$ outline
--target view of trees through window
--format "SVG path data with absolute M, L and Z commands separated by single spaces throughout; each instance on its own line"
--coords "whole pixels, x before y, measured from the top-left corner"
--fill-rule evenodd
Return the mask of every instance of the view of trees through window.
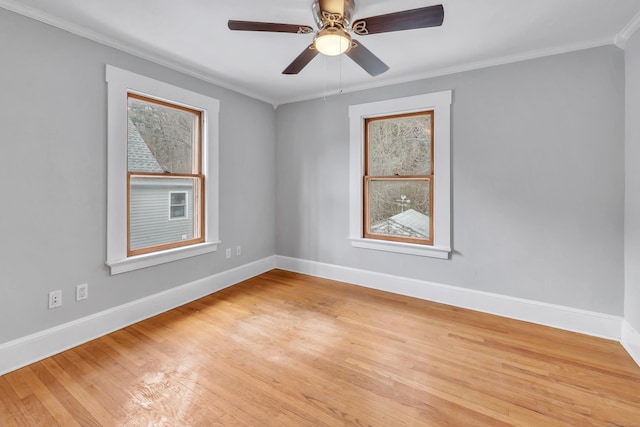
M 430 213 L 429 200 L 429 182 L 426 180 L 393 180 L 371 179 L 369 185 L 369 203 L 371 207 L 369 212 L 370 224 L 374 225 L 398 214 L 412 209 L 423 214 L 428 216 Z
M 403 241 L 407 239 L 419 239 L 424 242 L 431 239 L 431 221 L 432 211 L 431 200 L 433 172 L 433 143 L 432 139 L 433 111 L 366 119 L 365 207 L 366 213 L 365 233 L 369 237 Z M 387 237 L 375 237 L 381 235 Z
M 188 174 L 192 173 L 194 157 L 193 147 L 197 128 L 197 117 L 190 111 L 186 111 L 158 103 L 153 103 L 133 97 L 129 97 L 129 118 L 134 124 L 142 138 L 157 161 L 165 171 L 178 174 Z

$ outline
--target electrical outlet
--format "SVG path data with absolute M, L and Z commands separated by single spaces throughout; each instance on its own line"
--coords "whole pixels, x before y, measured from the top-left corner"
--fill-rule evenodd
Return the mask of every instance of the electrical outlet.
M 88 298 L 88 284 L 84 283 L 86 284 L 80 284 L 76 286 L 76 301 L 80 301 Z
M 225 253 L 226 259 L 230 259 L 231 257 L 231 248 L 227 248 L 226 251 L 226 255 Z
M 239 244 L 236 248 L 236 256 L 240 256 L 241 254 L 241 247 Z
M 62 305 L 62 291 L 60 290 L 55 290 L 57 291 L 52 291 L 48 293 L 49 299 L 48 298 L 49 303 L 48 305 L 49 309 L 51 309 L 59 307 Z

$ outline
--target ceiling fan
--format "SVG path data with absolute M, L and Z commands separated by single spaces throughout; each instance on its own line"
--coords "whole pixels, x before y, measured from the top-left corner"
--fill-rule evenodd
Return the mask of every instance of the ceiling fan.
M 318 28 L 316 32 L 311 26 L 290 24 L 247 21 L 229 20 L 228 25 L 230 30 L 270 32 L 305 34 L 316 33 L 313 43 L 307 48 L 284 70 L 282 74 L 297 74 L 319 53 L 331 56 L 339 55 L 344 53 L 372 76 L 376 76 L 388 70 L 388 66 L 361 43 L 353 40 L 350 33 L 362 36 L 387 32 L 433 27 L 442 25 L 444 17 L 444 10 L 442 5 L 437 5 L 391 13 L 357 20 L 352 23 L 351 19 L 355 8 L 355 0 L 313 0 L 312 11 Z

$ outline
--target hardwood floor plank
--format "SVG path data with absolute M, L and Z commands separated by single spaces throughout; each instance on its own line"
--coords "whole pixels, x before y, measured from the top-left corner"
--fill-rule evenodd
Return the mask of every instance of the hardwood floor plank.
M 67 385 L 64 385 L 56 379 L 49 369 L 50 365 L 52 367 L 56 364 L 51 359 L 47 359 L 41 363 L 33 364 L 30 368 L 56 399 L 73 419 L 77 423 L 82 426 L 100 426 L 100 424 L 92 415 L 90 411 L 91 406 L 91 400 L 87 399 L 77 400 L 69 391 L 67 387 L 72 388 L 72 382 L 66 381 Z
M 62 367 L 58 363 L 58 359 L 50 358 L 42 361 L 42 364 L 56 381 L 59 387 L 63 387 L 66 392 L 74 399 L 69 399 L 70 407 L 74 414 L 81 413 L 85 409 L 88 416 L 80 423 L 84 426 L 95 425 L 99 426 L 107 424 L 113 424 L 115 421 L 112 416 L 94 396 L 89 392 L 82 382 L 73 377 Z
M 7 377 L 14 377 L 21 376 L 21 373 L 12 372 L 0 378 L 0 415 L 3 422 L 10 426 L 26 426 L 36 423 L 30 411 L 31 406 L 26 400 L 29 396 L 28 394 L 23 397 L 18 396 L 10 384 Z M 48 414 L 47 409 L 39 411 Z
M 63 426 L 80 426 L 72 413 L 68 411 L 62 403 L 58 400 L 58 396 L 41 381 L 36 373 L 38 370 L 42 369 L 42 365 L 37 364 L 33 364 L 28 367 L 22 369 L 22 373 L 26 378 L 29 383 L 34 395 L 46 410 L 42 415 L 43 418 L 48 418 L 50 416 L 59 424 Z
M 32 426 L 62 426 L 54 416 L 50 413 L 37 396 L 32 394 L 23 399 L 22 402 L 29 413 L 32 420 L 29 424 L 18 424 L 25 427 L 25 425 Z
M 0 377 L 0 426 L 60 425 L 141 426 L 155 425 L 236 426 L 541 426 L 631 426 L 640 424 L 640 370 L 619 343 L 305 275 L 275 270 L 24 368 Z

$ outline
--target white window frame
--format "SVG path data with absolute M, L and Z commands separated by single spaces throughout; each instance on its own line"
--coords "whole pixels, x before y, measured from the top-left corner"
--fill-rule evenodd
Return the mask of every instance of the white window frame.
M 107 263 L 112 275 L 148 267 L 216 251 L 219 243 L 219 200 L 218 179 L 219 173 L 218 158 L 219 100 L 106 64 L 107 98 L 108 102 L 107 139 L 108 146 L 107 161 L 108 182 L 107 197 Z M 202 172 L 205 176 L 205 241 L 202 243 L 134 256 L 127 257 L 127 129 L 127 93 L 133 93 L 179 105 L 203 112 L 202 135 Z
M 451 251 L 451 151 L 450 147 L 451 129 L 450 120 L 451 112 L 452 90 L 349 106 L 350 136 L 350 232 L 349 239 L 353 247 L 444 259 L 448 259 Z M 363 238 L 363 200 L 364 152 L 364 120 L 368 118 L 416 112 L 434 109 L 434 187 L 433 196 L 434 230 L 433 245 L 427 245 Z
M 188 198 L 188 192 L 184 191 L 170 191 L 169 194 L 169 213 L 168 211 L 170 221 L 189 219 L 188 214 L 189 199 Z M 184 197 L 185 202 L 184 207 L 184 216 L 178 217 L 172 217 L 172 206 L 184 206 L 182 205 L 175 205 L 171 202 L 173 194 L 184 194 L 185 198 Z

